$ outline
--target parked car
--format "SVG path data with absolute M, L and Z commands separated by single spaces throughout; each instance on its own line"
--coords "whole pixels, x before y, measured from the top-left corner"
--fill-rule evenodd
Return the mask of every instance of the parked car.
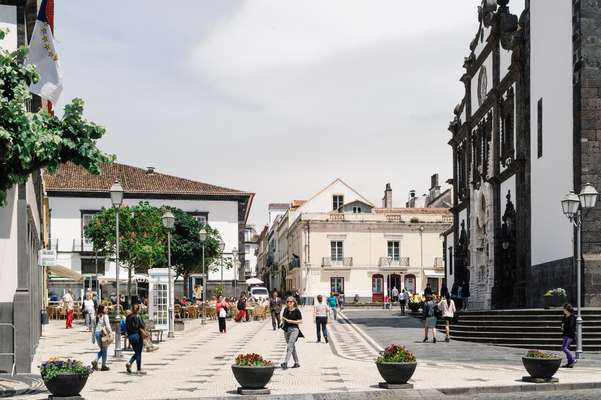
M 254 287 L 250 287 L 250 297 L 255 299 L 257 301 L 268 301 L 269 299 L 269 293 L 266 287 L 258 286 Z

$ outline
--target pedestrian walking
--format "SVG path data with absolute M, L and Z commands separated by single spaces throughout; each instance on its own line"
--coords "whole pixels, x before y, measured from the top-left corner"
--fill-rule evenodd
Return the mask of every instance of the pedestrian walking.
M 404 316 L 405 316 L 405 309 L 407 304 L 408 296 L 408 295 L 404 288 L 401 291 L 400 295 L 399 293 L 399 303 L 401 310 L 401 315 Z
M 291 296 L 287 298 L 286 307 L 282 315 L 283 325 L 282 327 L 285 333 L 285 337 L 287 344 L 287 352 L 284 361 L 281 365 L 281 369 L 287 369 L 290 357 L 292 356 L 294 361 L 292 368 L 296 368 L 300 367 L 295 345 L 298 338 L 304 337 L 299 326 L 302 322 L 302 315 L 298 307 L 298 301 L 293 297 Z
M 66 313 L 66 329 L 74 328 L 73 327 L 74 306 L 74 302 L 73 295 L 70 289 L 64 295 L 62 299 L 63 301 L 63 306 L 65 307 Z
M 334 292 L 333 291 L 329 297 L 328 297 L 327 301 L 330 308 L 331 309 L 334 320 L 337 320 L 337 314 L 338 298 L 336 297 Z
M 99 347 L 99 350 L 95 358 L 91 363 L 94 370 L 98 370 L 98 361 L 102 360 L 101 371 L 107 371 L 110 369 L 107 365 L 108 347 L 114 340 L 114 335 L 110 325 L 110 321 L 108 316 L 105 312 L 105 308 L 102 304 L 98 306 L 97 313 L 95 317 L 95 328 L 94 332 L 95 340 Z
M 95 330 L 94 328 L 96 319 L 95 312 L 95 304 L 93 299 L 93 295 L 91 291 L 86 292 L 86 298 L 83 303 L 83 311 L 85 319 L 86 326 L 88 332 L 92 332 L 93 341 L 94 343 L 94 334 Z
M 424 323 L 425 337 L 423 341 L 424 343 L 428 341 L 428 330 L 431 329 L 432 331 L 433 343 L 436 343 L 436 325 L 437 321 L 435 305 L 433 298 L 430 294 L 430 296 L 426 296 L 426 301 L 423 307 L 423 317 Z
M 392 296 L 391 302 L 394 303 L 398 301 L 399 293 L 399 291 L 396 286 L 394 286 L 391 292 L 391 296 Z
M 215 307 L 218 318 L 219 332 L 222 333 L 226 333 L 226 319 L 228 311 L 230 306 L 228 302 L 224 299 L 223 295 L 219 295 Z
M 425 297 L 434 295 L 432 290 L 431 285 L 430 283 L 427 283 L 426 288 L 424 290 L 424 295 Z
M 570 345 L 576 341 L 576 319 L 574 315 L 574 310 L 571 304 L 564 304 L 563 311 L 564 315 L 562 321 L 562 327 L 563 337 L 562 350 L 565 354 L 567 359 L 567 363 L 561 367 L 563 368 L 572 368 L 576 362 L 570 350 Z
M 323 302 L 323 296 L 318 294 L 317 299 L 317 303 L 314 307 L 314 315 L 316 326 L 317 342 L 321 342 L 321 336 L 322 332 L 326 343 L 328 343 L 327 321 L 328 321 L 329 308 L 327 304 Z
M 445 322 L 445 331 L 446 335 L 445 338 L 445 342 L 450 342 L 450 322 L 453 320 L 456 309 L 454 301 L 451 299 L 450 295 L 447 291 L 444 299 L 438 304 L 439 310 L 441 310 L 442 316 Z
M 146 374 L 142 369 L 142 361 L 143 341 L 148 335 L 145 329 L 145 325 L 142 319 L 139 315 L 140 305 L 135 303 L 126 319 L 126 328 L 129 341 L 134 351 L 134 354 L 126 365 L 126 371 L 130 374 L 132 373 L 131 366 L 134 361 L 136 362 L 137 372 L 138 375 L 142 375 Z
M 274 290 L 270 299 L 269 303 L 272 325 L 274 332 L 281 325 L 281 321 L 280 317 L 282 309 L 282 300 L 278 295 L 278 291 Z

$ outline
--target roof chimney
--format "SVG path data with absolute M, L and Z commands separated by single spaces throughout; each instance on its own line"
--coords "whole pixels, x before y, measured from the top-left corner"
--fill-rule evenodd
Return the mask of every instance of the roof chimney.
M 431 186 L 429 190 L 429 200 L 433 200 L 434 199 L 440 195 L 440 190 L 441 188 L 439 184 L 439 174 L 435 174 L 431 176 Z
M 392 191 L 390 183 L 387 183 L 386 186 L 384 194 L 383 203 L 383 207 L 388 209 L 392 208 Z
M 153 174 L 155 170 L 155 167 L 148 166 L 150 167 L 146 167 L 146 174 Z

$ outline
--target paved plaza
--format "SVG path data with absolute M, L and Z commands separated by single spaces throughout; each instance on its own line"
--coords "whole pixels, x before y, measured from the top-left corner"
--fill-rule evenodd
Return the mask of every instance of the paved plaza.
M 416 389 L 411 398 L 432 398 L 443 393 L 431 389 L 522 385 L 521 378 L 525 373 L 520 358 L 524 351 L 476 344 L 456 342 L 421 343 L 422 333 L 419 321 L 411 317 L 400 317 L 397 311 L 379 310 L 345 310 L 341 317 L 328 325 L 332 338 L 330 345 L 315 342 L 315 329 L 309 308 L 305 308 L 303 330 L 306 337 L 297 343 L 301 368 L 284 370 L 277 368 L 269 387 L 274 395 L 317 393 L 381 392 L 377 385 L 381 379 L 373 363 L 379 348 L 393 342 L 405 345 L 417 354 L 419 364 L 412 381 Z M 241 353 L 256 352 L 278 364 L 283 360 L 286 347 L 281 329 L 273 332 L 270 320 L 244 323 L 228 322 L 228 334 L 219 335 L 216 323 L 211 320 L 203 327 L 198 320 L 186 322 L 185 331 L 176 332 L 176 338 L 161 343 L 159 351 L 143 354 L 143 367 L 147 372 L 146 376 L 127 375 L 124 368 L 125 360 L 132 354 L 126 352 L 122 361 L 109 356 L 110 371 L 93 373 L 82 394 L 86 399 L 142 399 L 191 398 L 235 395 L 237 385 L 230 368 L 235 356 Z M 64 330 L 64 321 L 53 321 L 46 328 L 34 361 L 34 370 L 44 360 L 51 356 L 71 357 L 89 363 L 97 349 L 80 323 L 72 330 Z M 561 383 L 601 382 L 601 363 L 598 355 L 587 355 L 587 359 L 571 370 L 561 369 L 557 375 Z M 18 397 L 24 399 L 45 399 L 48 394 L 40 392 Z M 483 394 L 476 398 L 490 398 Z

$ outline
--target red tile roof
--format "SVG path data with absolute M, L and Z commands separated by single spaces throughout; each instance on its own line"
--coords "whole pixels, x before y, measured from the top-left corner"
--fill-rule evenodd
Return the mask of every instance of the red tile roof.
M 46 192 L 108 192 L 115 180 L 119 180 L 126 193 L 185 195 L 243 196 L 248 196 L 252 198 L 255 194 L 177 177 L 119 163 L 102 163 L 100 175 L 93 175 L 83 168 L 72 163 L 64 163 L 53 176 L 44 170 L 43 174 Z

